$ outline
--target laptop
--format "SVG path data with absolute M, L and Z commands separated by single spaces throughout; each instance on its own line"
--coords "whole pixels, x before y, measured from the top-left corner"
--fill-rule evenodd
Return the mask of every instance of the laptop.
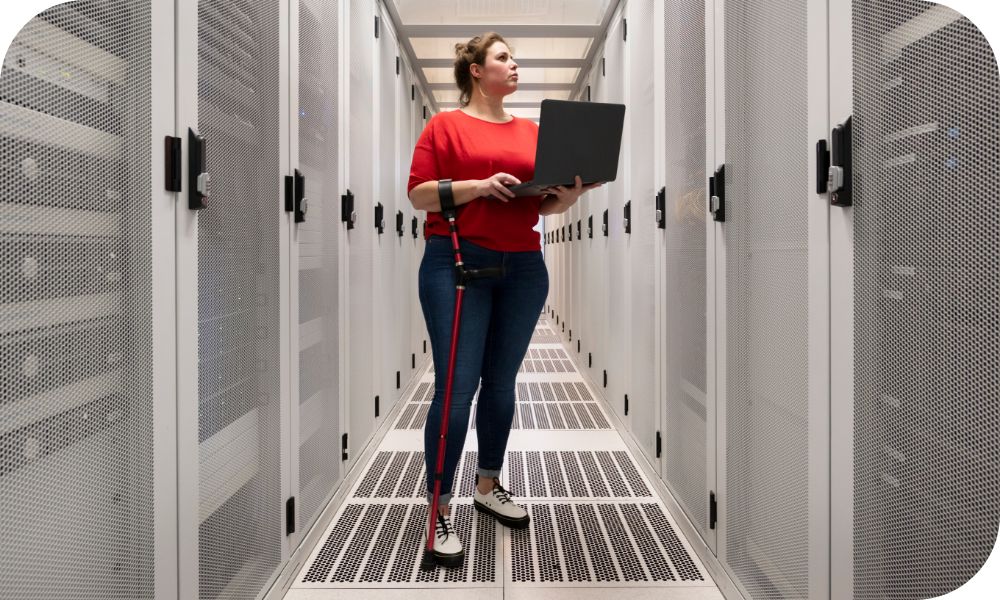
M 539 132 L 536 150 L 534 178 L 530 181 L 507 187 L 517 196 L 544 195 L 543 188 L 558 186 L 575 187 L 575 175 L 580 175 L 583 185 L 615 181 L 617 174 L 625 109 L 625 105 L 605 103 L 546 99 L 541 102 Z

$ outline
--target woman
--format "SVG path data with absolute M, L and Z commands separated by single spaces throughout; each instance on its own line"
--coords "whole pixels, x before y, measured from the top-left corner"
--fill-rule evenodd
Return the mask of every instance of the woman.
M 434 115 L 423 131 L 414 150 L 408 189 L 409 199 L 416 209 L 427 211 L 426 248 L 419 272 L 419 296 L 431 341 L 435 371 L 435 393 L 424 428 L 426 473 L 435 472 L 455 305 L 454 255 L 448 225 L 441 215 L 437 180 L 452 179 L 461 252 L 467 268 L 474 269 L 503 265 L 507 273 L 501 278 L 474 280 L 466 288 L 461 319 L 434 552 L 442 564 L 461 564 L 464 551 L 449 518 L 454 474 L 463 450 L 474 392 L 480 387 L 476 423 L 478 442 L 478 466 L 474 506 L 510 527 L 527 527 L 528 513 L 514 502 L 499 480 L 514 412 L 516 374 L 526 352 L 549 289 L 548 274 L 541 252 L 540 237 L 534 229 L 540 215 L 559 214 L 573 206 L 582 193 L 601 184 L 583 187 L 579 176 L 574 187 L 555 187 L 544 197 L 516 197 L 507 187 L 532 179 L 538 127 L 534 122 L 505 113 L 502 99 L 517 90 L 517 66 L 503 37 L 492 32 L 455 46 L 454 80 L 461 91 L 459 109 Z M 427 502 L 432 500 L 434 477 L 427 477 Z

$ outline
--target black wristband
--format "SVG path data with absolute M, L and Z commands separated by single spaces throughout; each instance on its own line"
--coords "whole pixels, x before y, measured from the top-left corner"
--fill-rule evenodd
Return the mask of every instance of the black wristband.
M 442 216 L 446 219 L 455 218 L 457 214 L 452 187 L 452 179 L 443 179 L 438 181 L 438 190 L 441 207 Z

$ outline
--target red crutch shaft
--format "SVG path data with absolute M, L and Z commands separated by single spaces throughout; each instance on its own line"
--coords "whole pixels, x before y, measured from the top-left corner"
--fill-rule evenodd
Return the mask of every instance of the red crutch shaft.
M 464 294 L 464 287 L 460 284 L 456 284 L 456 298 L 445 394 L 435 470 L 434 489 L 431 508 L 428 519 L 427 552 L 433 552 L 434 534 L 439 501 L 446 447 L 446 442 L 453 386 L 454 370 L 456 359 L 462 302 Z M 456 257 L 456 265 L 462 263 L 454 221 L 452 221 L 452 235 L 453 247 Z

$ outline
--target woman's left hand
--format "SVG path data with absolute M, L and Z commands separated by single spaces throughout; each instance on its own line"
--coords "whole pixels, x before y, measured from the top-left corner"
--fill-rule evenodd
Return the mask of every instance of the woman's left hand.
M 575 178 L 575 187 L 559 186 L 555 186 L 542 190 L 547 192 L 546 197 L 554 196 L 560 204 L 567 208 L 575 204 L 581 195 L 587 191 L 600 187 L 603 183 L 598 183 L 585 186 L 582 185 L 582 180 L 578 174 Z

